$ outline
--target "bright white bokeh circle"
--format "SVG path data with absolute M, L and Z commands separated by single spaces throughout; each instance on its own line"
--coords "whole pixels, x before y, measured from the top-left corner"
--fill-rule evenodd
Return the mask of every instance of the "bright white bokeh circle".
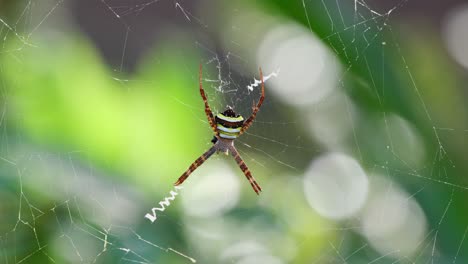
M 371 184 L 372 191 L 370 195 L 369 203 L 366 206 L 361 217 L 361 222 L 363 235 L 367 238 L 373 248 L 382 254 L 386 254 L 398 258 L 418 253 L 418 248 L 426 235 L 427 225 L 426 218 L 423 211 L 413 196 L 408 194 L 396 184 L 383 176 L 372 176 L 373 180 Z
M 447 14 L 442 29 L 442 34 L 448 50 L 453 59 L 466 69 L 468 70 L 468 36 L 467 32 L 468 24 L 468 4 L 464 4 L 459 6 L 455 9 Z
M 266 33 L 258 49 L 258 55 L 257 59 L 258 63 L 263 69 L 265 73 L 276 72 L 279 68 L 279 73 L 277 77 L 269 80 L 269 89 L 273 92 L 277 94 L 279 98 L 290 104 L 295 105 L 315 104 L 331 93 L 337 85 L 338 73 L 339 66 L 338 61 L 324 43 L 309 30 L 299 25 L 292 23 L 278 24 Z
M 239 200 L 240 194 L 240 188 L 239 177 L 234 173 L 233 168 L 229 167 L 222 162 L 211 160 L 210 164 L 204 164 L 205 167 L 197 173 L 191 174 L 190 187 L 185 188 L 182 192 L 182 204 L 186 213 L 192 216 L 201 217 L 212 217 L 217 216 L 235 207 Z
M 368 191 L 368 179 L 365 173 L 357 161 L 351 157 L 341 153 L 329 153 L 314 160 L 310 166 L 306 171 L 304 179 L 304 190 L 308 202 L 318 213 L 324 217 L 337 220 L 347 218 L 353 216 L 362 207 L 366 200 Z

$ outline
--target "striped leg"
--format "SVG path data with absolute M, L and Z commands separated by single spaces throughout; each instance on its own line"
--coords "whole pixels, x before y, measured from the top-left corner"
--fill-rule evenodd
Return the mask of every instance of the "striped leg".
M 182 174 L 174 185 L 177 186 L 183 183 L 190 175 L 195 169 L 201 165 L 212 155 L 216 152 L 216 148 L 217 147 L 213 146 L 211 148 L 204 153 L 190 165 L 190 167 Z
M 205 105 L 205 113 L 208 119 L 208 121 L 211 127 L 216 134 L 217 132 L 217 130 L 215 120 L 211 110 L 208 103 L 206 95 L 202 86 L 202 65 L 200 62 L 199 69 L 199 85 L 200 93 Z
M 240 156 L 238 152 L 234 146 L 233 145 L 230 149 L 230 152 L 239 166 L 240 168 L 243 172 L 247 179 L 250 183 L 253 189 L 257 194 L 258 195 L 261 190 L 262 190 L 254 178 L 251 174 L 247 166 L 243 160 Z
M 264 100 L 265 96 L 264 85 L 263 74 L 261 68 L 259 68 L 261 83 L 261 96 L 257 105 L 253 107 L 253 111 L 251 115 L 245 122 L 241 129 L 240 135 L 241 134 L 243 134 L 251 125 L 256 117 L 256 115 L 260 108 Z

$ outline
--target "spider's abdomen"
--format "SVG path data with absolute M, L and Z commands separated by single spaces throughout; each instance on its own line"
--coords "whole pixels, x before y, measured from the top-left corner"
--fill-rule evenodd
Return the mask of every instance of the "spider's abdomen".
M 238 115 L 233 117 L 234 116 L 228 116 L 223 113 L 219 113 L 215 118 L 217 128 L 219 136 L 222 138 L 229 139 L 234 139 L 238 137 L 242 127 L 244 120 L 243 116 Z

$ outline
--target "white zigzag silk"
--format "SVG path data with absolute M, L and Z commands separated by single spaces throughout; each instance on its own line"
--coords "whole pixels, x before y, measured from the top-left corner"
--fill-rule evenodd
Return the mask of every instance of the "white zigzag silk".
M 247 86 L 247 88 L 249 91 L 253 91 L 253 88 L 259 86 L 257 85 L 261 84 L 261 80 L 258 80 L 254 78 L 254 83 Z M 263 78 L 264 79 L 264 83 L 266 83 L 266 81 L 272 77 L 277 77 L 280 71 L 279 67 L 277 70 L 277 71 L 271 73 Z
M 166 206 L 167 208 L 170 204 L 170 201 L 173 201 L 178 194 L 177 190 L 183 189 L 184 188 L 180 186 L 176 186 L 174 187 L 175 191 L 171 190 L 170 192 L 170 196 L 169 197 L 165 197 L 164 200 L 160 201 L 159 203 L 160 207 L 156 207 L 152 208 L 152 215 L 151 213 L 147 213 L 145 216 L 145 218 L 149 219 L 152 223 L 153 222 L 157 219 L 156 211 L 158 211 L 162 212 L 166 210 Z

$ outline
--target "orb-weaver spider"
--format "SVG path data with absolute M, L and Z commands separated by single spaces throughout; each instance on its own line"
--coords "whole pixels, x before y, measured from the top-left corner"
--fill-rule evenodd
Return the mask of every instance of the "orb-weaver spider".
M 236 114 L 230 106 L 223 112 L 218 114 L 214 117 L 207 100 L 202 84 L 202 66 L 200 63 L 199 70 L 199 87 L 200 93 L 205 105 L 205 113 L 212 129 L 215 134 L 212 142 L 214 145 L 193 162 L 187 170 L 180 177 L 174 185 L 178 186 L 184 182 L 196 168 L 203 164 L 206 160 L 216 152 L 222 152 L 226 154 L 230 153 L 234 158 L 240 168 L 250 183 L 254 191 L 258 194 L 262 190 L 251 174 L 247 166 L 241 157 L 234 145 L 234 140 L 245 132 L 252 124 L 264 100 L 265 95 L 264 90 L 264 82 L 261 68 L 259 69 L 261 82 L 261 96 L 257 104 L 253 106 L 251 115 L 244 123 L 244 118 L 240 115 Z

